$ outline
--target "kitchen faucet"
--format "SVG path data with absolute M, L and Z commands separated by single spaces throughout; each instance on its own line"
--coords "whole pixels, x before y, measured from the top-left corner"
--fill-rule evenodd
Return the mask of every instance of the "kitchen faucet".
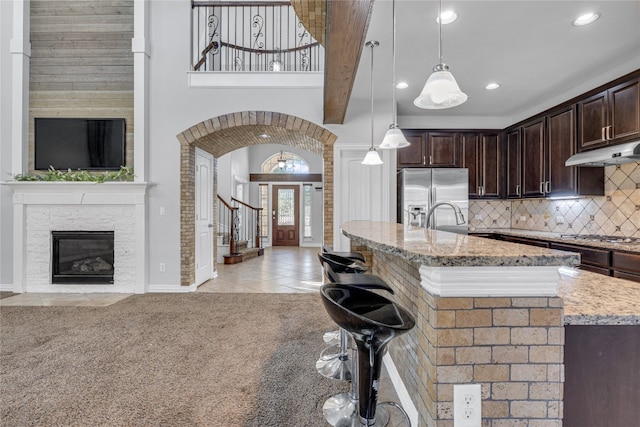
M 465 220 L 460 208 L 457 204 L 450 202 L 439 202 L 432 206 L 426 215 L 426 221 L 425 228 L 431 228 L 430 225 L 432 215 L 436 208 L 440 206 L 445 205 L 450 206 L 454 210 L 456 219 L 456 225 L 460 225 L 465 223 Z

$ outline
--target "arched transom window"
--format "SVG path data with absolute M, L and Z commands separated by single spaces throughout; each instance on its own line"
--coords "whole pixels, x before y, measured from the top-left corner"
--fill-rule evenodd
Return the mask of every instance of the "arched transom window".
M 262 169 L 263 173 L 287 173 L 291 174 L 296 173 L 309 173 L 309 168 L 307 162 L 302 158 L 294 153 L 281 151 L 279 153 L 275 154 L 268 158 L 262 165 Z

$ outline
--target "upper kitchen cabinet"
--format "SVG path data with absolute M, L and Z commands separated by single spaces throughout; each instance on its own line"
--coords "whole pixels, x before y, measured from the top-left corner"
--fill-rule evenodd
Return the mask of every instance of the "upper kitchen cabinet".
M 503 167 L 502 152 L 499 132 L 483 132 L 479 133 L 471 132 L 461 132 L 460 136 L 461 158 L 461 167 L 469 169 L 469 198 L 500 198 L 503 194 L 504 169 Z
M 522 196 L 521 186 L 522 174 L 522 148 L 520 134 L 520 129 L 518 128 L 512 130 L 508 130 L 505 135 L 506 161 L 506 172 L 505 176 L 506 180 L 506 198 L 518 198 Z
M 544 132 L 545 126 L 544 116 L 523 125 L 522 130 L 522 197 L 543 197 L 545 193 L 545 141 Z
M 583 99 L 578 102 L 578 150 L 583 151 L 604 146 L 628 141 L 640 137 L 640 79 L 636 77 L 626 82 L 621 83 Z
M 397 168 L 420 167 L 458 167 L 458 136 L 457 132 L 426 131 L 410 130 L 404 130 L 404 135 L 411 144 L 409 147 L 399 149 L 397 155 Z
M 545 196 L 555 197 L 581 195 L 603 195 L 604 189 L 604 167 L 565 167 L 565 161 L 576 152 L 576 107 L 572 105 L 554 111 L 546 115 L 545 171 L 545 176 L 543 192 Z

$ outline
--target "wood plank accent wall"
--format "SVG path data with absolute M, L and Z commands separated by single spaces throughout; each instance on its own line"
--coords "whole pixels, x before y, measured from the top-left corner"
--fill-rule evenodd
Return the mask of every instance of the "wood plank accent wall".
M 133 0 L 93 0 L 71 1 L 32 0 L 30 4 L 31 19 L 30 24 L 32 52 L 30 67 L 29 171 L 34 173 L 34 117 L 65 117 L 126 118 L 126 165 L 133 166 L 133 54 L 131 50 L 131 40 L 133 36 Z

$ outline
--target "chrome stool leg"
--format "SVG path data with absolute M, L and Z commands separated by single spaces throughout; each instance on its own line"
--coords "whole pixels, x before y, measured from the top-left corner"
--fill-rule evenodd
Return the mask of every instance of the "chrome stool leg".
M 351 391 L 348 393 L 341 393 L 333 396 L 326 400 L 323 406 L 323 415 L 329 424 L 335 427 L 360 427 L 362 426 L 358 411 L 358 378 L 357 369 L 353 369 L 352 376 Z M 389 420 L 389 414 L 385 407 L 379 406 L 376 409 L 376 419 L 375 424 L 370 424 L 369 427 L 383 427 L 387 425 Z M 357 352 L 353 350 L 353 365 L 357 367 Z
M 348 354 L 348 345 L 347 341 L 348 337 L 346 331 L 340 328 L 340 343 L 339 347 L 332 346 L 322 352 L 320 357 L 316 363 L 316 369 L 320 374 L 329 379 L 346 380 L 351 380 L 353 371 L 351 359 Z M 332 349 L 337 349 L 339 352 L 330 353 Z

